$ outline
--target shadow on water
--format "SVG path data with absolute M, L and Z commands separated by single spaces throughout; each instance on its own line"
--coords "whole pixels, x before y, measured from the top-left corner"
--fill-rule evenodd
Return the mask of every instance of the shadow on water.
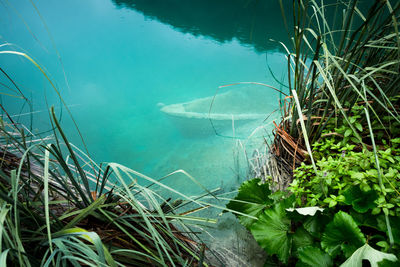
M 281 8 L 278 0 L 193 0 L 189 1 L 179 0 L 112 0 L 116 7 L 133 9 L 147 17 L 172 26 L 174 29 L 184 33 L 189 33 L 195 36 L 203 36 L 223 43 L 237 39 L 243 46 L 254 47 L 255 51 L 260 53 L 278 49 L 284 51 L 279 41 L 289 45 L 288 33 L 294 29 L 291 24 L 292 18 L 292 1 L 282 1 L 287 19 L 288 29 L 285 26 Z M 346 6 L 338 4 L 336 0 L 326 0 L 324 5 L 329 6 L 329 10 L 325 15 L 328 21 L 332 21 L 334 25 L 340 23 L 336 18 L 336 12 L 341 11 Z M 359 5 L 360 10 L 366 10 L 371 3 L 367 1 Z M 356 25 L 360 23 L 356 21 Z
M 177 0 L 111 0 L 117 7 L 133 9 L 147 17 L 160 21 L 162 23 L 171 25 L 174 29 L 184 33 L 189 33 L 195 36 L 203 36 L 207 38 L 211 38 L 219 42 L 227 42 L 237 39 L 242 45 L 247 46 L 254 47 L 257 52 L 263 52 L 281 47 L 278 43 L 269 41 L 269 39 L 286 42 L 288 37 L 281 14 L 281 10 L 278 1 L 246 0 L 193 0 L 189 1 Z

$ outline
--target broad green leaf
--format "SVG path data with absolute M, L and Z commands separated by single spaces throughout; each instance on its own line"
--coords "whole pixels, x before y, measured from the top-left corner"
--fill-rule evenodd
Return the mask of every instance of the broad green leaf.
M 379 262 L 378 261 L 378 266 L 381 267 L 392 267 L 396 266 L 397 267 L 399 265 L 398 262 L 395 262 L 385 259 L 383 260 Z
M 262 248 L 266 250 L 270 255 L 276 254 L 282 262 L 287 263 L 290 254 L 291 246 L 291 238 L 289 234 L 290 226 L 290 220 L 286 216 L 285 211 L 279 203 L 272 208 L 265 210 L 265 212 L 260 215 L 259 220 L 252 224 L 250 228 L 251 232 L 256 240 Z
M 345 197 L 345 203 L 349 205 L 352 205 L 354 209 L 358 212 L 363 213 L 367 212 L 368 210 L 376 207 L 375 201 L 378 197 L 378 195 L 375 190 L 370 190 L 366 192 L 362 191 L 359 187 L 360 186 L 352 186 L 343 193 Z
M 312 216 L 307 217 L 303 222 L 303 226 L 312 236 L 316 238 L 321 239 L 322 234 L 327 224 L 331 221 L 332 217 L 326 215 L 320 214 L 315 214 L 317 215 L 310 217 Z
M 333 263 L 331 257 L 320 249 L 315 247 L 309 246 L 301 248 L 298 251 L 298 257 L 300 261 L 303 265 L 301 266 L 308 266 L 312 267 L 316 266 L 323 267 L 328 267 L 333 266 Z
M 291 195 L 287 197 L 285 197 L 279 201 L 279 205 L 282 209 L 286 209 L 293 208 L 296 200 L 296 198 L 294 194 Z
M 365 214 L 359 213 L 353 210 L 349 212 L 351 213 L 350 214 L 358 226 L 365 226 L 376 229 L 376 230 L 380 230 L 378 226 L 377 217 L 377 216 L 370 214 L 369 213 L 367 217 Z
M 398 244 L 400 244 L 400 217 L 398 216 L 395 217 L 391 216 L 389 218 L 391 224 L 393 237 L 395 242 Z
M 299 227 L 293 235 L 291 235 L 292 237 L 292 254 L 293 254 L 297 253 L 298 249 L 308 246 L 312 245 L 313 243 L 313 239 L 311 235 L 302 227 Z
M 322 237 L 321 244 L 322 248 L 332 256 L 336 256 L 342 251 L 347 258 L 358 248 L 363 245 L 366 241 L 364 236 L 351 216 L 343 211 L 339 211 L 334 217 L 333 221 L 328 224 Z
M 253 179 L 243 183 L 240 187 L 238 195 L 232 200 L 227 204 L 227 208 L 235 211 L 249 215 L 254 217 L 258 217 L 262 210 L 272 204 L 273 200 L 269 198 L 271 192 L 268 184 L 259 184 L 261 179 Z M 237 215 L 240 221 L 245 227 L 249 228 L 255 221 L 255 219 L 241 215 Z
M 381 252 L 371 247 L 367 244 L 366 244 L 356 250 L 341 266 L 342 267 L 361 267 L 363 266 L 362 261 L 367 259 L 370 263 L 370 267 L 378 267 L 378 262 L 385 260 L 385 259 L 393 262 L 397 262 L 397 258 L 395 255 Z

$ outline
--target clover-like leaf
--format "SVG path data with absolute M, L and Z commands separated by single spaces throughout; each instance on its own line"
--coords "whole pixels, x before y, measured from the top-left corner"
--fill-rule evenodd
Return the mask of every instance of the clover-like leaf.
M 315 247 L 309 246 L 301 248 L 298 251 L 298 257 L 301 263 L 301 266 L 313 267 L 315 266 L 324 267 L 328 267 L 333 266 L 333 263 L 331 257 L 320 249 Z
M 273 200 L 269 198 L 271 192 L 268 184 L 260 184 L 260 179 L 256 178 L 245 182 L 240 186 L 238 195 L 225 206 L 229 209 L 245 214 L 255 217 L 257 217 L 265 207 L 267 207 L 273 203 Z M 255 221 L 255 219 L 248 217 L 244 215 L 238 215 L 236 214 L 242 224 L 248 229 Z
M 364 261 L 362 260 L 368 260 L 370 264 L 371 267 L 378 267 L 378 263 L 384 260 L 387 260 L 393 262 L 397 262 L 398 259 L 395 255 L 381 252 L 371 247 L 367 244 L 366 244 L 356 250 L 341 266 L 342 267 L 360 267 L 364 266 L 362 262 Z
M 322 248 L 332 256 L 334 257 L 342 251 L 346 257 L 349 257 L 355 250 L 363 245 L 366 241 L 364 236 L 354 220 L 350 215 L 340 210 L 334 217 L 333 221 L 327 225 L 327 226 L 322 237 L 321 244 Z
M 365 177 L 364 173 L 360 172 L 350 171 L 348 173 L 351 177 L 352 179 L 359 180 L 364 178 Z

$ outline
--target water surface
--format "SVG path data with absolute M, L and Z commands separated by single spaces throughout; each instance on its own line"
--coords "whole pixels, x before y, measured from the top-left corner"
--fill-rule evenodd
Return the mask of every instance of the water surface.
M 92 158 L 98 162 L 117 162 L 155 178 L 159 178 L 177 169 L 184 169 L 208 188 L 221 186 L 226 190 L 232 190 L 244 177 L 246 165 L 236 163 L 238 156 L 244 157 L 243 151 L 237 152 L 238 139 L 212 135 L 200 138 L 182 135 L 166 115 L 160 112 L 158 103 L 173 104 L 214 95 L 219 86 L 239 82 L 261 82 L 279 87 L 267 68 L 272 68 L 277 77 L 281 79 L 285 69 L 284 58 L 280 52 L 278 44 L 267 40 L 286 38 L 277 4 L 268 4 L 264 1 L 125 1 L 120 0 L 56 1 L 43 0 L 35 2 L 37 10 L 29 1 L 1 1 L 0 12 L 1 42 L 13 43 L 15 49 L 24 49 L 48 70 L 66 102 L 70 108 L 84 138 Z M 16 80 L 26 96 L 32 98 L 33 110 L 45 112 L 36 113 L 33 127 L 36 132 L 49 128 L 47 106 L 60 106 L 60 102 L 53 90 L 38 71 L 24 59 L 9 55 L 0 57 L 2 68 Z M 201 189 L 180 174 L 165 182 L 187 194 L 201 193 Z M 278 93 L 265 87 L 266 94 L 264 111 L 267 115 L 278 107 Z M 14 115 L 28 111 L 26 105 L 21 112 L 19 100 L 3 96 L 2 101 Z M 62 122 L 72 141 L 81 147 L 80 141 L 64 109 Z M 223 135 L 245 137 L 262 122 L 258 121 L 234 132 L 230 128 Z M 240 90 L 248 85 L 238 85 L 220 90 Z M 255 144 L 246 150 L 250 156 Z

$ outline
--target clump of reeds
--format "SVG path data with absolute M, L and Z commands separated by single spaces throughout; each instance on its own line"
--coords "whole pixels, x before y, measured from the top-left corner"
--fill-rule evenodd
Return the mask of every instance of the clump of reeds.
M 184 202 L 180 201 L 171 203 L 146 187 L 141 186 L 136 179 L 146 177 L 113 162 L 104 167 L 98 166 L 72 147 L 67 140 L 50 143 L 29 143 L 29 138 L 22 130 L 12 125 L 6 124 L 0 128 L 3 143 L 1 145 L 0 197 L 1 213 L 0 211 L 1 256 L 3 261 L 11 265 L 27 266 L 34 265 L 49 265 L 64 266 L 68 265 L 115 266 L 122 264 L 126 266 L 175 266 L 201 264 L 201 244 L 183 223 L 181 219 L 201 221 L 203 218 L 183 217 L 190 212 L 177 211 Z M 62 139 L 66 138 L 53 115 L 54 121 Z
M 282 101 L 283 120 L 276 126 L 273 153 L 281 158 L 292 170 L 302 162 L 307 161 L 313 164 L 311 145 L 327 135 L 341 135 L 335 132 L 325 133 L 324 131 L 329 120 L 334 119 L 338 127 L 342 124 L 348 125 L 354 135 L 353 141 L 360 149 L 365 148 L 372 149 L 369 131 L 361 131 L 368 128 L 366 116 L 355 120 L 348 120 L 355 105 L 361 106 L 370 115 L 376 132 L 390 140 L 395 133 L 393 129 L 400 121 L 399 108 L 400 82 L 400 42 L 399 27 L 400 3 L 396 1 L 370 1 L 360 4 L 358 0 L 326 2 L 311 0 L 293 0 L 293 16 L 294 28 L 289 30 L 293 49 L 284 46 L 288 53 L 288 86 L 290 95 Z

